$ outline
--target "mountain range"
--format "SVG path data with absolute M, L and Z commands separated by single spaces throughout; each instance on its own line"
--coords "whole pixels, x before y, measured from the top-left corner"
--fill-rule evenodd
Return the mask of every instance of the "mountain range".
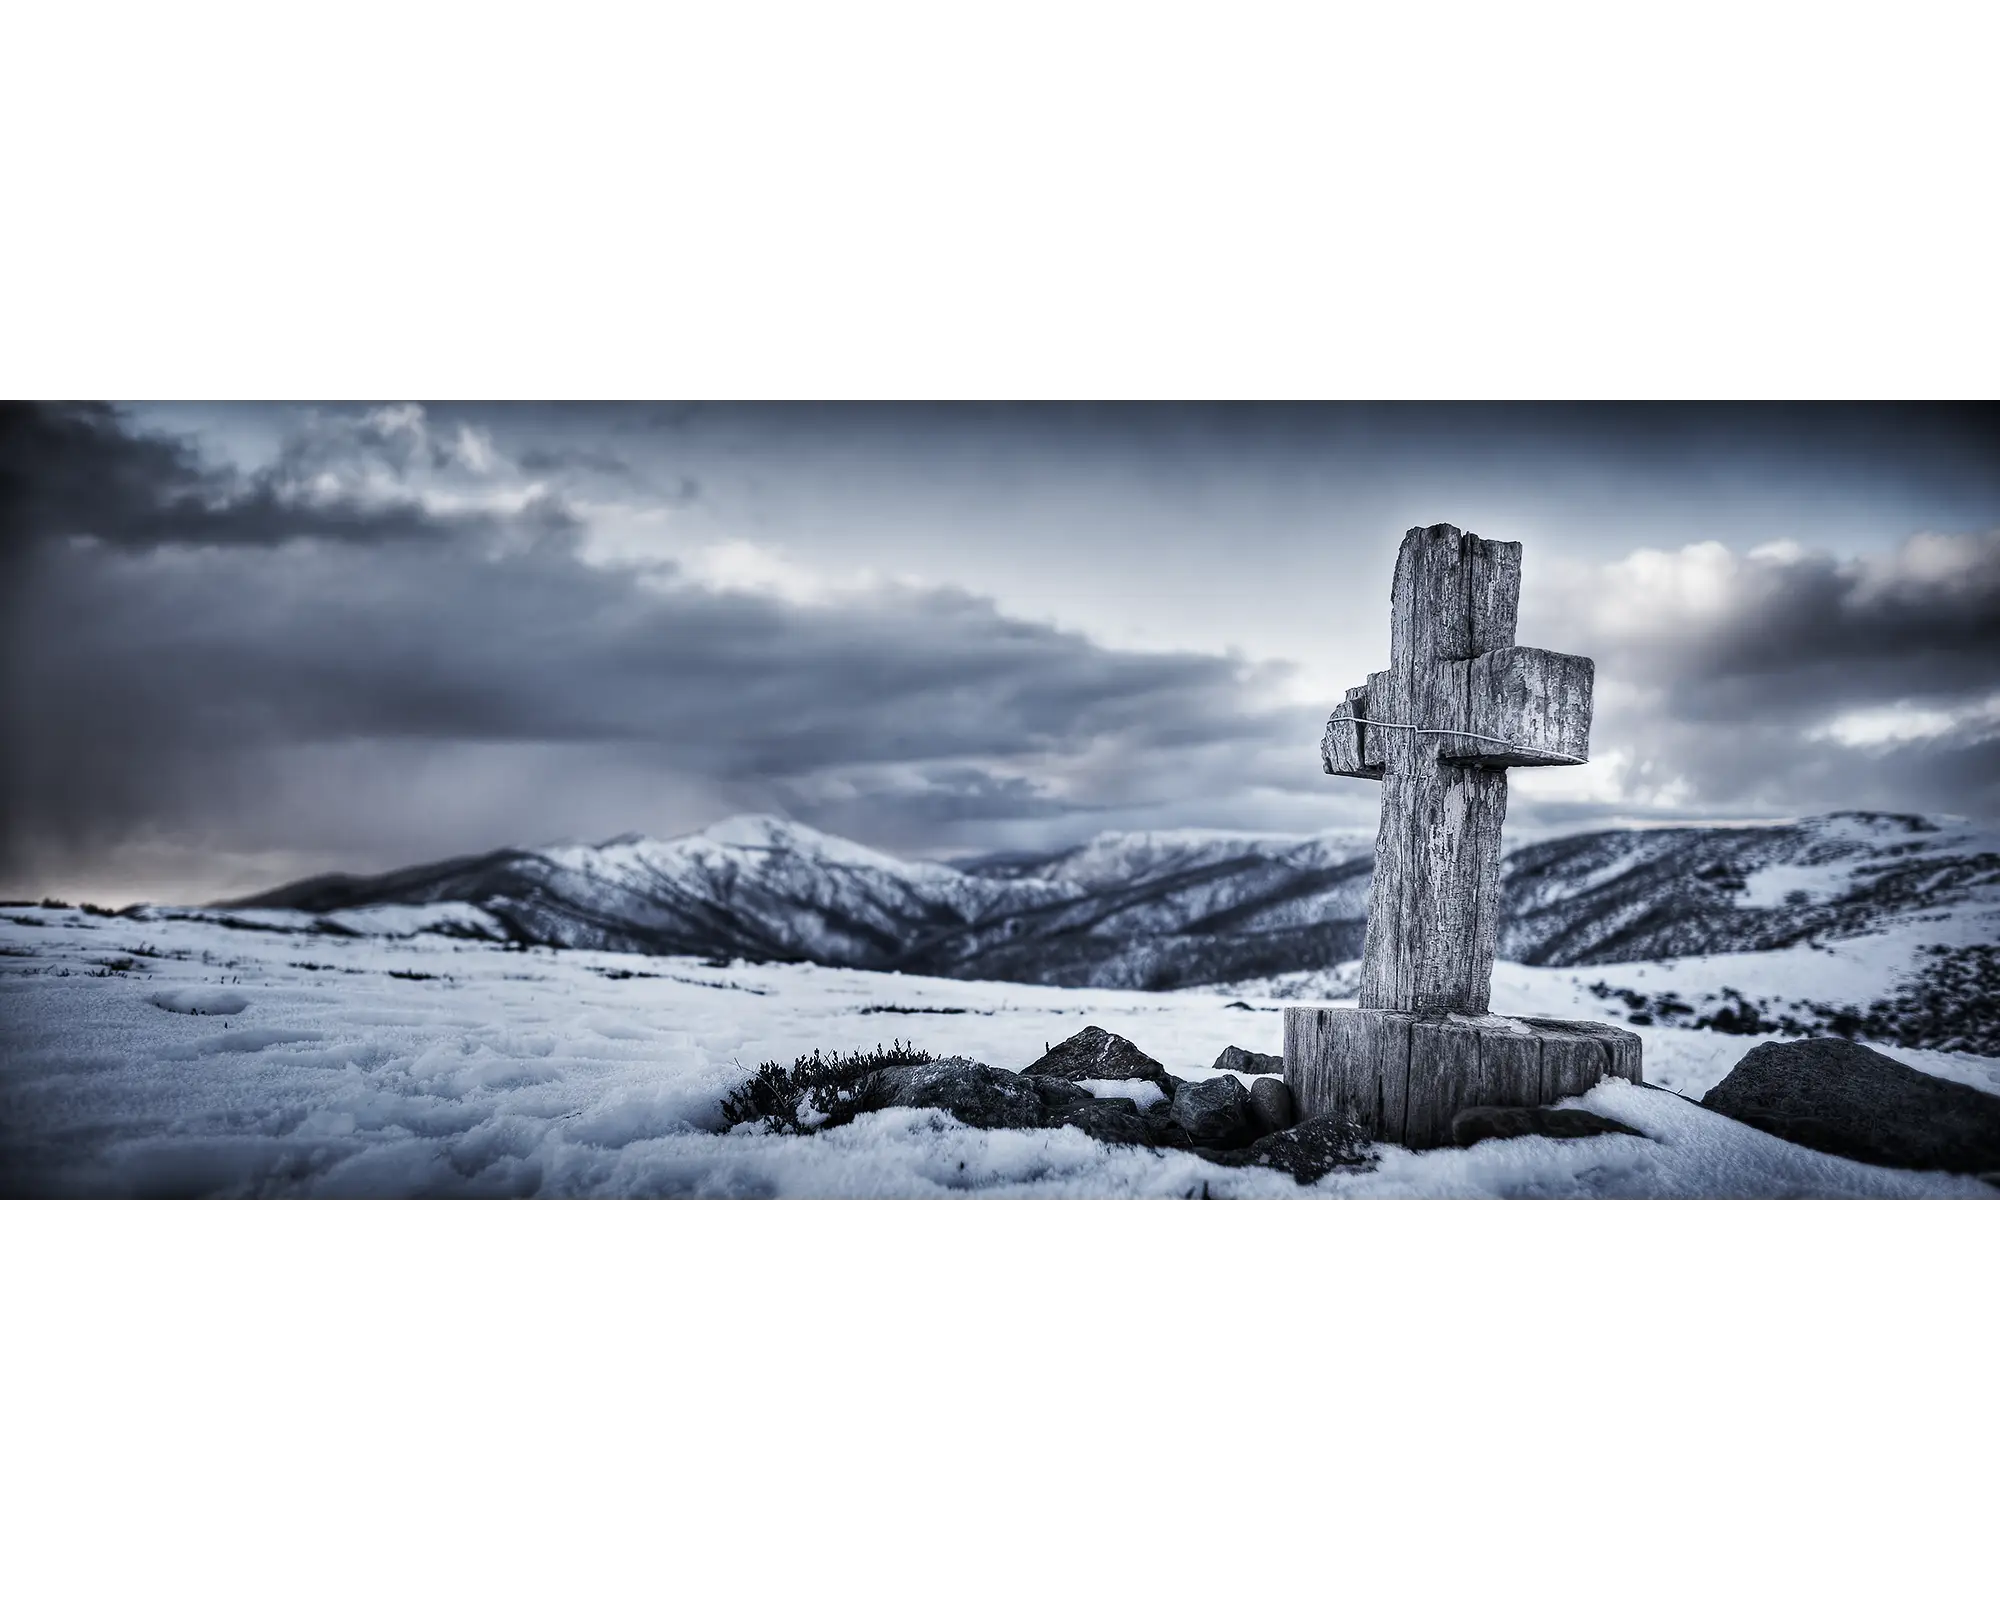
M 1191 830 L 1106 834 L 1068 851 L 938 862 L 904 860 L 776 817 L 741 816 L 675 839 L 626 836 L 593 846 L 499 851 L 367 877 L 325 874 L 231 903 L 225 910 L 307 913 L 336 931 L 436 932 L 557 947 L 730 959 L 794 961 L 942 976 L 1109 988 L 1170 989 L 1329 969 L 1361 955 L 1372 862 L 1372 837 L 1350 831 L 1291 837 Z M 1599 830 L 1517 844 L 1503 858 L 1501 957 L 1536 966 L 1570 966 L 1759 950 L 1850 938 L 2000 902 L 2000 838 L 1956 820 L 1873 813 L 1843 813 L 1779 824 Z

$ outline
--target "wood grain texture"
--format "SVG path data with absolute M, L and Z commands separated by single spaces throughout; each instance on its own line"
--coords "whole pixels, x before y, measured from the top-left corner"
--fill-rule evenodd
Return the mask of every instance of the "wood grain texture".
M 1519 1030 L 1491 1030 L 1481 1039 L 1482 1092 L 1491 1097 L 1479 1103 L 1504 1106 L 1534 1106 L 1548 1103 L 1542 1088 L 1540 1038 L 1527 1028 Z
M 1392 597 L 1391 668 L 1370 676 L 1368 701 L 1379 721 L 1408 725 L 1385 735 L 1384 782 L 1360 999 L 1365 1009 L 1482 1013 L 1488 1006 L 1497 914 L 1499 855 L 1507 792 L 1503 770 L 1440 762 L 1442 736 L 1408 730 L 1468 728 L 1471 657 L 1511 645 L 1520 579 L 1520 546 L 1477 539 L 1447 524 L 1409 531 L 1400 550 Z
M 1482 1030 L 1445 1018 L 1418 1017 L 1412 1027 L 1404 1121 L 1399 1141 L 1413 1148 L 1431 1148 L 1449 1141 L 1451 1116 L 1465 1105 L 1485 1103 L 1478 1096 L 1485 1083 L 1481 1065 Z
M 1599 1023 L 1482 1016 L 1447 1016 L 1294 1005 L 1285 1010 L 1285 1075 L 1302 1119 L 1336 1112 L 1350 1117 L 1369 1137 L 1422 1150 L 1449 1143 L 1451 1117 L 1471 1105 L 1534 1106 L 1580 1094 L 1608 1075 L 1640 1081 L 1640 1040 L 1629 1032 Z
M 1611 1056 L 1604 1042 L 1587 1032 L 1556 1021 L 1543 1019 L 1536 1024 L 1542 1038 L 1543 1089 L 1549 1103 L 1583 1093 L 1610 1073 Z
M 1580 1093 L 1602 1077 L 1609 1076 L 1642 1083 L 1642 1042 L 1636 1034 L 1607 1023 L 1572 1019 L 1534 1018 L 1530 1023 L 1545 1035 L 1557 1035 L 1577 1043 L 1576 1063 L 1563 1083 L 1549 1082 L 1545 1073 L 1545 1088 L 1550 1102 L 1567 1094 Z M 1584 1046 L 1593 1044 L 1602 1056 L 1592 1056 Z
M 1461 533 L 1470 546 L 1471 571 L 1467 580 L 1469 627 L 1464 654 L 1471 656 L 1497 651 L 1514 645 L 1522 574 L 1522 546 L 1516 541 L 1486 541 Z
M 1342 706 L 1329 720 L 1321 748 L 1324 770 L 1330 775 L 1377 779 L 1383 777 L 1380 763 L 1372 763 L 1368 748 L 1370 729 L 1364 720 L 1369 716 L 1366 686 L 1347 690 Z
M 1594 663 L 1588 658 L 1528 647 L 1512 646 L 1480 655 L 1459 665 L 1467 676 L 1464 691 L 1467 719 L 1452 726 L 1533 750 L 1503 748 L 1487 739 L 1465 737 L 1441 739 L 1439 757 L 1446 762 L 1472 762 L 1489 767 L 1557 765 L 1587 760 L 1593 708 Z
M 1372 1136 L 1398 1138 L 1406 1116 L 1410 1041 L 1414 1017 L 1401 1013 L 1360 1011 L 1350 1008 L 1294 1006 L 1285 1008 L 1285 1078 L 1302 1116 L 1342 1114 Z M 1318 1109 L 1308 1112 L 1302 1108 L 1309 1103 Z M 1392 1127 L 1394 1135 L 1380 1132 Z
M 1642 1054 L 1643 1050 L 1641 1038 L 1633 1032 L 1608 1026 L 1607 1031 L 1612 1037 L 1606 1040 L 1611 1059 L 1610 1075 L 1635 1084 L 1643 1083 Z

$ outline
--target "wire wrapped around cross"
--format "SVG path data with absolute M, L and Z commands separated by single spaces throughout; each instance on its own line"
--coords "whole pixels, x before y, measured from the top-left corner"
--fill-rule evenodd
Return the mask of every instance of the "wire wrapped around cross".
M 1366 726 L 1411 732 L 1415 734 L 1462 737 L 1499 745 L 1510 750 L 1547 757 L 1563 764 L 1585 765 L 1585 758 L 1559 751 L 1517 743 L 1500 737 L 1461 729 L 1431 728 L 1371 719 L 1335 712 L 1328 719 L 1329 728 L 1338 721 Z

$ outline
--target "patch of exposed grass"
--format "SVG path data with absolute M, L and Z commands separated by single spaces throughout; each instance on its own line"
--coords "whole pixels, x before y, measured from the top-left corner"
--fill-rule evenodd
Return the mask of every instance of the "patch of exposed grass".
M 763 1063 L 753 1077 L 723 1098 L 721 1108 L 726 1126 L 763 1122 L 778 1132 L 799 1133 L 845 1122 L 874 1107 L 872 1103 L 876 1076 L 883 1068 L 927 1064 L 937 1059 L 933 1054 L 896 1039 L 890 1047 L 844 1054 L 816 1051 L 798 1057 L 789 1069 L 774 1061 Z

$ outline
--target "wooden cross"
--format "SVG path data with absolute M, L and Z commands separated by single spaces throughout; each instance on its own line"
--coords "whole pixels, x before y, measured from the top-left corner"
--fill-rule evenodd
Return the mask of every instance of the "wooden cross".
M 1593 676 L 1589 659 L 1513 645 L 1522 549 L 1439 525 L 1409 531 L 1400 550 L 1394 583 L 1390 667 L 1352 691 L 1329 721 L 1321 752 L 1327 772 L 1384 782 L 1359 1007 L 1292 1005 L 1285 1009 L 1285 1076 L 1302 1118 L 1338 1115 L 1368 1135 L 1422 1149 L 1451 1141 L 1456 1113 L 1475 1106 L 1536 1106 L 1585 1092 L 1606 1076 L 1643 1081 L 1639 1037 L 1602 1023 L 1487 1015 L 1499 902 L 1499 858 L 1508 765 L 1574 764 L 1587 759 Z
M 1329 774 L 1377 779 L 1384 783 L 1360 995 L 1362 1009 L 1480 1015 L 1488 1010 L 1498 913 L 1500 844 L 1507 799 L 1506 767 L 1580 763 L 1587 758 L 1594 669 L 1588 658 L 1514 645 L 1522 560 L 1519 543 L 1486 541 L 1443 524 L 1409 530 L 1400 549 L 1392 592 L 1391 666 L 1351 691 L 1328 725 L 1321 756 Z

